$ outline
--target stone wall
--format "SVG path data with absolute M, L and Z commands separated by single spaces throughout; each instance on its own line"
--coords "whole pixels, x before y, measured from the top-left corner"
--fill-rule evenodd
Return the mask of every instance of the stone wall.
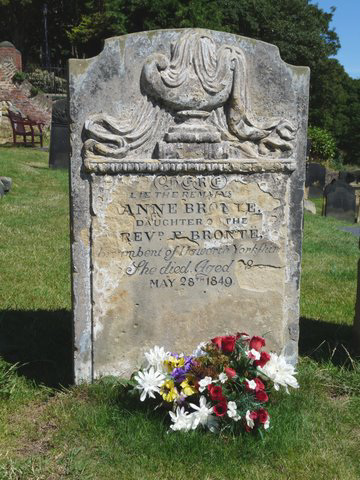
M 22 57 L 20 52 L 16 49 L 14 45 L 9 42 L 5 41 L 0 43 L 0 63 L 9 65 L 10 70 L 12 70 L 13 74 L 17 71 L 22 71 Z M 10 81 L 12 77 L 11 75 Z
M 38 95 L 35 97 L 31 97 L 31 84 L 25 80 L 22 84 L 14 83 L 12 79 L 15 73 L 22 70 L 21 53 L 9 42 L 1 42 L 0 47 L 0 141 L 2 143 L 12 140 L 12 132 L 10 123 L 6 115 L 8 107 L 12 105 L 24 115 L 36 121 L 43 122 L 47 127 L 51 123 L 51 117 L 52 101 L 44 95 Z

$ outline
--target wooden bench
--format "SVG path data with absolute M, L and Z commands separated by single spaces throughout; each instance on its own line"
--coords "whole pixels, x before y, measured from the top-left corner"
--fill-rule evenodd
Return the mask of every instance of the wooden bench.
M 43 146 L 43 135 L 42 128 L 45 123 L 34 121 L 28 118 L 24 118 L 19 114 L 12 111 L 8 108 L 8 116 L 11 123 L 13 134 L 13 142 L 15 146 L 20 143 L 20 144 L 36 146 L 34 145 L 39 143 L 42 148 Z M 24 140 L 21 142 L 17 142 L 16 136 L 21 136 Z M 38 131 L 34 130 L 34 127 L 37 127 Z M 36 136 L 40 139 L 35 140 Z

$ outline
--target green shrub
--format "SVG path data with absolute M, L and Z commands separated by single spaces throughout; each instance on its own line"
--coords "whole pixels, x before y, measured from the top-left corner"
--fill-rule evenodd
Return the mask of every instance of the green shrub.
M 14 82 L 21 83 L 26 79 L 26 73 L 19 71 L 17 71 L 12 78 L 13 83 Z
M 67 81 L 64 79 L 55 75 L 55 74 L 39 68 L 35 68 L 34 70 L 28 73 L 17 71 L 12 78 L 13 82 L 21 83 L 25 80 L 28 80 L 32 85 L 36 91 L 31 92 L 31 96 L 35 96 L 40 92 L 51 93 L 55 91 L 59 93 L 67 93 Z
M 326 130 L 319 127 L 308 127 L 308 136 L 311 141 L 310 157 L 311 161 L 313 161 L 324 164 L 330 167 L 335 158 L 337 152 L 336 143 L 333 137 L 330 132 Z
M 52 93 L 55 88 L 57 92 L 62 93 L 67 93 L 67 81 L 64 79 L 56 76 L 48 71 L 39 69 L 35 69 L 35 70 L 25 76 L 27 79 L 33 86 L 46 93 Z
M 32 86 L 30 90 L 30 96 L 33 97 L 39 94 L 40 92 L 40 90 L 36 87 Z

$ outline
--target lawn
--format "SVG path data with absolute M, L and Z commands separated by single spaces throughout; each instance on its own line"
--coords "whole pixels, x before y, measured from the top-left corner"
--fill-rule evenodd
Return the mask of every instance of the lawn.
M 250 478 L 254 480 L 358 480 L 360 476 L 359 446 L 360 428 L 357 416 L 360 408 L 360 363 L 351 351 L 351 329 L 354 313 L 358 252 L 358 238 L 338 229 L 342 222 L 309 214 L 305 216 L 301 301 L 299 381 L 301 388 L 290 395 L 277 393 L 269 407 L 273 426 L 263 438 L 248 433 L 236 438 L 198 432 L 169 434 L 167 422 L 159 415 L 125 397 L 120 385 L 115 380 L 105 379 L 90 386 L 71 386 L 71 326 L 68 179 L 66 172 L 48 169 L 48 153 L 29 149 L 0 148 L 0 174 L 12 177 L 14 181 L 12 192 L 0 201 L 0 352 L 7 361 L 0 361 L 0 480 L 114 479 L 173 480 L 230 480 Z

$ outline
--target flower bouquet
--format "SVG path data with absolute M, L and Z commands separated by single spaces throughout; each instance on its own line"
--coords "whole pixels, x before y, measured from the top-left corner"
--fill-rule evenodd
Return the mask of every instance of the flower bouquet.
M 132 375 L 132 381 L 136 392 L 140 393 L 140 400 L 155 399 L 158 405 L 168 409 L 171 420 L 171 429 L 189 431 L 203 426 L 213 432 L 222 431 L 226 429 L 236 432 L 242 429 L 248 432 L 259 429 L 269 429 L 270 417 L 266 407 L 272 386 L 277 390 L 282 386 L 288 391 L 288 387 L 298 388 L 294 367 L 286 362 L 285 358 L 262 350 L 265 345 L 265 339 L 259 336 L 251 337 L 244 332 L 233 335 L 215 337 L 210 342 L 200 344 L 192 355 L 177 354 L 164 351 L 163 347 L 156 346 L 145 354 L 146 366 Z

